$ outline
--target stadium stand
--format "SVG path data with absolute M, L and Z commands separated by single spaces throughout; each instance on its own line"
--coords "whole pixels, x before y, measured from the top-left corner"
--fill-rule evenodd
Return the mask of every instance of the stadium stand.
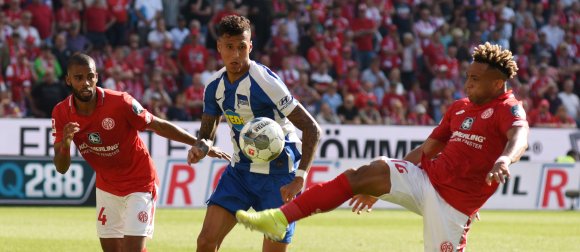
M 100 75 L 100 86 L 129 92 L 160 117 L 178 120 L 199 120 L 203 83 L 222 64 L 215 50 L 215 26 L 224 15 L 234 14 L 247 16 L 253 23 L 253 49 L 251 58 L 268 66 L 282 78 L 289 88 L 313 115 L 324 119 L 324 123 L 351 123 L 403 125 L 431 125 L 438 122 L 452 101 L 464 96 L 462 89 L 469 58 L 474 46 L 487 41 L 512 50 L 519 66 L 518 77 L 508 84 L 522 102 L 533 127 L 577 127 L 580 117 L 580 2 L 572 0 L 311 0 L 225 0 L 221 1 L 199 0 L 166 1 L 156 0 L 0 0 L 0 79 L 0 117 L 49 117 L 57 99 L 42 96 L 62 95 L 68 57 L 79 50 L 95 57 Z M 355 104 L 346 111 L 342 101 L 351 94 Z

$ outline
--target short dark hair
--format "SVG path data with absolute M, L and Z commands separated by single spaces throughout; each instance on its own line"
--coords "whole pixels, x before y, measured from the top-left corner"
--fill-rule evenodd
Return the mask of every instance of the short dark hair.
M 81 53 L 75 53 L 69 58 L 68 62 L 67 69 L 70 69 L 70 67 L 76 65 L 85 66 L 89 66 L 92 64 L 94 65 L 95 63 L 93 59 L 88 55 Z
M 498 45 L 493 45 L 488 42 L 484 44 L 476 47 L 473 53 L 473 58 L 474 62 L 483 63 L 489 65 L 489 66 L 498 70 L 508 79 L 514 78 L 517 73 L 518 68 L 516 63 L 513 58 L 511 51 L 502 49 L 502 47 Z
M 226 16 L 219 22 L 217 34 L 219 38 L 224 35 L 235 36 L 243 34 L 244 31 L 251 31 L 250 22 L 246 17 L 235 15 L 230 15 Z

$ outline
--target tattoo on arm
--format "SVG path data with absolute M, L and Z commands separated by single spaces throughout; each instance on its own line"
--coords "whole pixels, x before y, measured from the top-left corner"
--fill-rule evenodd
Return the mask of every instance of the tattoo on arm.
M 204 139 L 213 141 L 215 139 L 215 135 L 217 130 L 217 127 L 221 118 L 221 116 L 216 116 L 204 114 L 203 113 L 202 117 L 199 135 L 198 139 Z
M 307 171 L 311 165 L 315 156 L 321 133 L 319 126 L 315 120 L 306 110 L 303 106 L 299 104 L 288 116 L 288 118 L 298 129 L 302 131 L 302 157 L 299 163 L 298 169 L 305 170 Z

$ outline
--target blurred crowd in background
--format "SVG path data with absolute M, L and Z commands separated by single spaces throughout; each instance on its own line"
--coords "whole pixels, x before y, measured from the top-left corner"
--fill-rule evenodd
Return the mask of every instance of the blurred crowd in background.
M 508 81 L 508 86 L 522 103 L 532 127 L 576 128 L 580 118 L 580 1 L 572 0 L 257 0 L 0 0 L 0 117 L 26 117 L 49 118 L 53 107 L 71 92 L 65 83 L 67 58 L 75 52 L 85 52 L 95 59 L 101 87 L 128 92 L 158 117 L 181 121 L 199 120 L 202 112 L 204 83 L 223 65 L 216 51 L 216 26 L 222 17 L 232 14 L 242 15 L 251 19 L 253 48 L 251 58 L 269 67 L 278 74 L 296 98 L 323 124 L 435 125 L 453 101 L 464 97 L 463 86 L 474 47 L 487 41 L 512 51 L 519 68 L 517 78 Z

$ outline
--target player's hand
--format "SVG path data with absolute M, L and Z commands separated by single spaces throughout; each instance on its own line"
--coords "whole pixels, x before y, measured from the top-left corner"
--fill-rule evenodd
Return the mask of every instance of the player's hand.
M 496 181 L 498 183 L 505 183 L 506 179 L 509 179 L 510 177 L 509 165 L 511 164 L 511 160 L 506 156 L 502 156 L 496 160 L 492 169 L 486 176 L 486 183 L 491 186 L 492 182 L 492 181 Z
M 193 163 L 197 163 L 207 155 L 212 147 L 210 142 L 209 141 L 205 139 L 201 139 L 193 146 L 190 149 L 188 153 L 187 161 L 190 166 Z
M 285 203 L 286 203 L 292 200 L 302 189 L 304 185 L 304 179 L 301 177 L 295 177 L 293 181 L 288 184 L 281 187 L 280 190 L 281 195 L 284 202 Z
M 378 200 L 378 198 L 371 196 L 362 194 L 358 194 L 353 196 L 349 202 L 349 206 L 352 206 L 352 213 L 357 212 L 355 213 L 360 214 L 366 207 L 366 212 L 370 212 L 372 211 L 372 207 Z
M 74 134 L 78 132 L 80 129 L 80 125 L 76 122 L 70 122 L 66 124 L 63 129 L 63 139 L 66 146 L 70 146 L 71 141 L 73 140 Z
M 224 152 L 218 147 L 213 146 L 210 150 L 207 155 L 210 157 L 222 159 L 229 161 L 231 161 L 231 157 L 228 153 Z

